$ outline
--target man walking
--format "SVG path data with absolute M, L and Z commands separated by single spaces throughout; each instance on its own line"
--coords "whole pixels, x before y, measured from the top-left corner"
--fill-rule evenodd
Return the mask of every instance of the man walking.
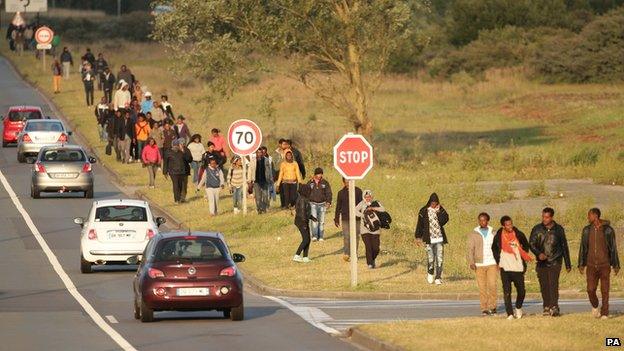
M 467 258 L 470 269 L 476 272 L 476 277 L 479 290 L 481 312 L 483 316 L 497 315 L 497 285 L 498 267 L 492 251 L 492 246 L 495 235 L 491 226 L 489 226 L 490 216 L 484 212 L 478 215 L 478 226 L 467 236 Z
M 104 57 L 102 53 L 98 53 L 98 57 L 95 63 L 95 68 L 97 76 L 98 88 L 99 91 L 103 90 L 103 81 L 102 79 L 105 69 L 108 68 L 108 64 Z
M 62 65 L 63 71 L 63 76 L 65 79 L 69 79 L 70 69 L 71 71 L 71 66 L 73 66 L 73 59 L 71 54 L 68 49 L 68 47 L 64 47 L 62 52 L 60 56 L 60 60 Z
M 324 230 L 325 214 L 327 210 L 331 205 L 332 197 L 332 192 L 330 184 L 323 177 L 323 169 L 319 167 L 314 170 L 314 177 L 307 184 L 310 188 L 309 200 L 312 211 L 312 215 L 316 220 L 310 222 L 312 241 L 324 242 Z
M 257 150 L 255 159 L 251 160 L 248 172 L 248 176 L 249 186 L 253 187 L 253 192 L 256 204 L 256 208 L 259 214 L 266 213 L 269 207 L 269 185 L 273 183 L 273 168 L 268 157 L 266 157 L 264 149 L 262 147 Z
M 341 227 L 343 236 L 343 260 L 347 262 L 350 261 L 350 228 L 349 197 L 348 182 L 344 177 L 342 179 L 344 187 L 338 192 L 336 200 L 336 206 L 335 210 L 334 223 L 337 228 Z M 362 200 L 362 191 L 359 187 L 355 187 L 355 205 L 359 204 Z M 356 251 L 359 245 L 360 227 L 360 218 L 356 218 Z
M 108 102 L 112 102 L 112 92 L 113 92 L 116 81 L 116 80 L 115 76 L 111 72 L 109 67 L 106 67 L 101 75 L 100 79 L 103 90 L 105 95 Z
M 590 302 L 592 306 L 592 316 L 596 318 L 608 319 L 609 313 L 609 301 L 610 279 L 611 268 L 617 276 L 620 269 L 619 257 L 616 242 L 616 237 L 614 229 L 610 226 L 610 222 L 601 219 L 601 211 L 597 208 L 591 208 L 588 213 L 588 218 L 589 224 L 583 229 L 579 251 L 578 266 L 581 274 L 586 273 L 587 287 L 587 291 Z M 600 286 L 602 301 L 602 305 L 599 309 L 599 300 L 597 294 L 597 286 L 600 281 Z
M 176 139 L 172 144 L 172 148 L 166 155 L 167 172 L 172 181 L 174 198 L 174 202 L 178 204 L 186 202 L 185 198 L 186 198 L 188 182 L 188 178 L 190 174 L 190 162 L 193 160 L 189 150 L 184 147 L 185 143 L 183 139 Z
M 225 181 L 223 173 L 217 162 L 216 158 L 210 158 L 208 166 L 204 171 L 205 177 L 205 191 L 209 206 L 209 215 L 214 216 L 218 214 L 218 207 L 219 195 L 220 191 L 225 185 Z
M 567 241 L 564 228 L 554 221 L 554 209 L 547 207 L 542 210 L 542 222 L 536 225 L 532 230 L 529 241 L 531 250 L 537 258 L 536 270 L 543 300 L 543 315 L 556 317 L 560 316 L 560 309 L 558 305 L 559 293 L 559 279 L 563 261 L 565 260 L 566 272 L 571 272 L 571 263 Z
M 428 270 L 427 281 L 430 285 L 435 282 L 436 286 L 443 284 L 441 279 L 443 267 L 444 245 L 448 243 L 445 231 L 443 226 L 449 221 L 449 216 L 445 209 L 440 204 L 439 198 L 436 193 L 432 193 L 426 205 L 420 209 L 415 232 L 416 241 L 418 246 L 425 244 L 428 258 Z

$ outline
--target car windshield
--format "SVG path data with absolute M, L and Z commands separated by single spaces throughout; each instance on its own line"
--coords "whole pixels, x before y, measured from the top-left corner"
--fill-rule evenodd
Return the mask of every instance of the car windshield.
M 28 120 L 37 119 L 41 119 L 43 118 L 40 111 L 10 111 L 8 117 L 10 122 L 15 122 Z
M 25 130 L 29 132 L 36 132 L 40 131 L 47 132 L 59 132 L 63 131 L 63 127 L 61 122 L 56 121 L 52 121 L 48 122 L 48 121 L 43 122 L 36 121 L 38 122 L 29 122 L 26 127 Z
M 138 206 L 120 205 L 115 205 L 113 206 L 106 206 L 100 207 L 96 209 L 95 218 L 95 222 L 115 222 L 119 221 L 130 222 L 147 222 L 147 212 L 145 207 Z
M 41 161 L 46 162 L 85 162 L 86 158 L 82 150 L 78 149 L 53 149 L 51 150 L 45 150 L 41 157 Z
M 226 255 L 226 251 L 222 242 L 217 239 L 201 237 L 190 237 L 167 239 L 160 242 L 154 253 L 153 258 L 154 262 L 188 260 L 192 262 L 196 262 L 209 261 L 223 259 Z

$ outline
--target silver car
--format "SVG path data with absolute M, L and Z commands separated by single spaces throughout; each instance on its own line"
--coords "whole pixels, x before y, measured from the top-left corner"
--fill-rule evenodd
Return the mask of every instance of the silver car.
M 69 142 L 69 137 L 72 133 L 66 129 L 64 125 L 60 120 L 44 119 L 37 120 L 28 120 L 23 129 L 19 134 L 17 138 L 17 158 L 18 162 L 22 163 L 26 162 L 26 157 L 33 157 L 38 155 L 41 148 L 47 145 L 65 144 Z
M 56 146 L 46 146 L 42 147 L 33 166 L 32 172 L 31 193 L 31 198 L 39 198 L 42 192 L 54 192 L 58 193 L 73 192 L 84 192 L 84 198 L 93 198 L 94 192 L 94 178 L 92 168 L 92 164 L 96 162 L 95 158 L 89 157 L 82 147 L 75 145 L 60 145 Z

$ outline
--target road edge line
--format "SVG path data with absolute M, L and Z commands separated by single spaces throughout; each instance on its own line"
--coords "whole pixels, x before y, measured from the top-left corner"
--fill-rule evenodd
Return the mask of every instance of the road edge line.
M 111 339 L 125 351 L 137 351 L 125 338 L 109 325 L 88 301 L 80 293 L 71 279 L 65 271 L 55 255 L 37 228 L 32 219 L 22 204 L 2 171 L 0 169 L 0 181 L 7 192 L 11 200 L 42 249 L 50 264 L 65 286 L 66 289 L 79 304 L 100 329 L 106 333 Z
M 341 336 L 344 334 L 337 330 L 328 326 L 321 322 L 317 320 L 309 313 L 304 313 L 303 310 L 309 311 L 313 308 L 309 307 L 299 307 L 295 306 L 284 300 L 274 296 L 262 296 L 265 298 L 275 302 L 285 307 L 313 326 L 323 331 L 324 332 L 334 336 Z M 320 309 L 315 308 L 315 309 L 320 311 Z

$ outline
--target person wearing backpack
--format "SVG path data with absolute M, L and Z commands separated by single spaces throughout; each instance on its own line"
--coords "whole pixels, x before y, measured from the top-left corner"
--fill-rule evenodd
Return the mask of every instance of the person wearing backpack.
M 369 269 L 377 268 L 375 262 L 380 250 L 380 238 L 381 228 L 378 213 L 385 212 L 385 208 L 377 201 L 373 199 L 373 194 L 371 190 L 365 190 L 363 194 L 363 200 L 355 207 L 356 217 L 361 218 L 360 225 L 360 229 L 362 240 L 365 246 L 367 264 Z

